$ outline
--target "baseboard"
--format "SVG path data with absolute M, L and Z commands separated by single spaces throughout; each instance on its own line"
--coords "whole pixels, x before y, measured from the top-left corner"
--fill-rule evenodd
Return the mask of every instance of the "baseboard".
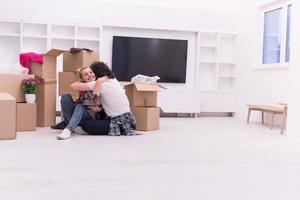
M 169 113 L 161 112 L 160 115 L 160 117 L 234 117 L 235 115 L 235 113 L 231 112 L 209 112 L 193 113 Z
M 210 112 L 192 113 L 169 113 L 161 112 L 160 115 L 160 117 L 234 117 L 235 115 L 235 113 L 231 112 Z M 56 116 L 62 116 L 62 112 L 60 111 L 56 111 Z

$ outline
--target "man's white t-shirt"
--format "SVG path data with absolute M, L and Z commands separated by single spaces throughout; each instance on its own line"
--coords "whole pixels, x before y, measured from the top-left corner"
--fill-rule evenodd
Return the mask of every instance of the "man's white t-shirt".
M 121 86 L 121 85 L 115 77 L 114 79 L 110 79 L 102 83 L 102 85 L 100 93 L 101 103 L 104 110 L 107 115 L 111 117 L 115 117 L 130 111 L 129 102 L 124 90 Z M 96 82 L 95 81 L 90 83 L 89 85 L 92 90 L 94 87 Z

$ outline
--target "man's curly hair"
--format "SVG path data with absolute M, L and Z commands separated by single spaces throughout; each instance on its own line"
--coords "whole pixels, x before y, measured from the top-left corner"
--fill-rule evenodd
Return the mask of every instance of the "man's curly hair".
M 93 62 L 90 66 L 91 69 L 94 73 L 96 77 L 96 79 L 101 77 L 106 76 L 111 79 L 115 78 L 114 74 L 111 70 L 106 63 L 98 61 L 94 61 L 96 62 Z

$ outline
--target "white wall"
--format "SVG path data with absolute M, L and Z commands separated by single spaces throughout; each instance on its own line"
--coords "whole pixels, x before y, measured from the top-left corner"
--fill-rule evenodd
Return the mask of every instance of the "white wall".
M 299 126 L 300 116 L 300 80 L 300 59 L 299 55 L 300 49 L 300 23 L 299 25 L 300 17 L 300 1 L 294 1 L 293 5 L 292 16 L 292 20 L 293 24 L 292 29 L 292 41 L 293 39 L 291 50 L 291 64 L 289 76 L 289 90 L 288 88 L 289 96 L 288 118 L 287 125 L 288 123 L 287 131 L 291 138 L 300 138 Z
M 245 3 L 241 9 L 241 18 L 238 25 L 239 29 L 239 38 L 238 47 L 239 51 L 238 56 L 238 76 L 237 80 L 238 92 L 238 107 L 237 116 L 241 119 L 246 120 L 247 109 L 246 108 L 246 104 L 260 104 L 275 105 L 281 102 L 288 102 L 288 95 L 287 90 L 289 85 L 288 82 L 288 76 L 289 70 L 258 70 L 254 68 L 260 67 L 262 57 L 261 53 L 262 45 L 262 40 L 261 42 L 263 32 L 262 25 L 263 19 L 261 14 L 262 10 L 258 7 L 269 1 L 263 0 L 258 0 L 251 2 Z M 251 121 L 257 122 L 261 120 L 261 115 L 258 113 L 251 113 Z M 279 115 L 274 119 L 277 125 L 279 121 Z M 266 116 L 266 122 L 268 122 L 270 116 Z

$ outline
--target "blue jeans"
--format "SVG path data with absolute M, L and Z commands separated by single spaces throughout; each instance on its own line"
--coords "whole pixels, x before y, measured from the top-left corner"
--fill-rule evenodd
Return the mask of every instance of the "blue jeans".
M 61 106 L 64 118 L 68 125 L 65 127 L 72 131 L 79 125 L 81 125 L 84 121 L 89 120 L 93 120 L 93 119 L 89 114 L 85 106 L 80 103 L 79 103 L 75 106 L 72 98 L 70 94 L 64 94 L 61 99 Z

